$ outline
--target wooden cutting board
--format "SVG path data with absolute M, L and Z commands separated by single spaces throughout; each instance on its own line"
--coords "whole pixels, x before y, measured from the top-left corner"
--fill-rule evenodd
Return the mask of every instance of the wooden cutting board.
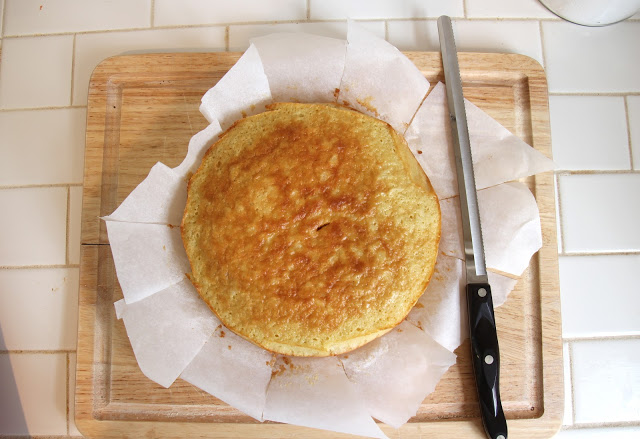
M 123 297 L 115 273 L 104 223 L 98 217 L 110 214 L 144 178 L 158 160 L 173 168 L 183 160 L 190 137 L 208 124 L 198 110 L 201 96 L 239 59 L 240 53 L 182 53 L 122 56 L 106 59 L 92 74 L 89 93 L 84 180 L 75 415 L 78 428 L 88 437 L 308 437 L 349 437 L 312 429 L 274 423 L 262 424 L 180 379 L 167 390 L 146 378 L 139 370 L 123 325 L 115 316 L 113 303 Z M 553 176 L 549 172 L 525 179 L 535 196 L 541 213 L 543 244 L 506 303 L 495 311 L 501 350 L 501 386 L 503 406 L 509 423 L 510 438 L 549 438 L 560 428 L 563 412 L 562 352 Z M 465 96 L 519 137 L 546 155 L 551 156 L 547 88 L 544 71 L 536 61 L 521 55 L 464 53 L 459 55 Z M 426 398 L 415 417 L 399 430 L 381 426 L 391 438 L 484 437 L 479 416 L 467 341 L 457 351 L 458 361 L 444 376 L 434 392 Z M 407 54 L 433 85 L 444 78 L 439 53 L 411 52 Z

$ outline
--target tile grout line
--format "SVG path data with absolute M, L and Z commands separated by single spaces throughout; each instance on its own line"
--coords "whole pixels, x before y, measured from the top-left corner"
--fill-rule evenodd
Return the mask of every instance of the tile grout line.
M 0 270 L 18 270 L 41 269 L 48 269 L 71 268 L 79 268 L 81 264 L 53 264 L 49 265 L 28 265 L 10 266 L 4 265 L 0 266 Z
M 562 216 L 561 212 L 562 212 L 560 205 L 560 199 L 559 182 L 558 175 L 554 173 L 554 182 L 556 197 L 556 208 L 557 212 L 556 216 L 558 221 L 557 232 L 560 236 L 557 237 L 558 242 L 560 247 L 559 251 L 559 255 L 564 254 L 565 247 L 564 243 L 563 222 Z
M 70 207 L 71 199 L 70 201 L 71 192 L 71 188 L 67 186 L 67 192 L 66 215 L 66 220 L 65 243 L 65 265 L 69 265 L 69 248 L 70 218 Z
M 5 0 L 2 0 L 2 6 L 1 4 L 2 11 L 0 11 L 0 41 L 0 66 L 2 63 L 1 64 L 2 57 L 2 45 L 3 37 L 5 29 L 4 23 L 5 19 L 4 9 L 5 7 Z
M 311 6 L 311 0 L 306 0 L 306 20 L 308 21 L 310 20 Z
M 586 175 L 635 175 L 640 173 L 640 170 L 632 169 L 607 169 L 577 170 L 562 169 L 555 171 L 557 175 L 565 176 Z
M 57 106 L 35 107 L 9 108 L 0 108 L 0 113 L 4 113 L 24 111 L 30 111 L 51 110 L 74 109 L 80 108 L 82 109 L 86 109 L 88 105 L 71 105 L 69 106 Z
M 385 40 L 388 41 L 389 41 L 389 25 L 388 21 L 386 21 L 384 22 L 385 34 Z
M 640 250 L 634 250 L 630 251 L 624 250 L 617 251 L 613 251 L 587 252 L 580 252 L 564 251 L 558 255 L 560 256 L 581 257 L 600 256 L 635 256 L 640 255 Z
M 146 31 L 161 30 L 192 29 L 199 29 L 220 28 L 237 23 L 212 23 L 210 24 L 178 25 L 168 26 L 141 27 L 114 29 L 105 29 L 82 31 L 72 31 L 45 33 L 40 33 L 20 35 L 13 35 L 4 37 L 8 39 L 37 38 L 51 36 L 91 35 L 102 34 L 108 34 L 122 32 L 122 33 Z M 270 23 L 256 22 L 244 22 L 240 24 L 250 25 L 261 24 L 268 24 Z M 283 21 L 275 23 L 286 23 L 288 22 L 295 23 L 298 21 Z
M 463 8 L 463 17 L 466 19 L 468 19 L 467 4 L 467 0 L 463 0 L 462 4 Z
M 67 435 L 70 435 L 70 393 L 69 389 L 70 381 L 70 354 L 66 352 L 66 410 L 66 417 Z
M 56 183 L 52 184 L 37 184 L 15 185 L 0 185 L 0 190 L 11 189 L 22 189 L 45 188 L 63 188 L 78 187 L 82 187 L 83 183 Z
M 346 19 L 312 19 L 307 19 L 280 20 L 262 21 L 247 21 L 212 23 L 205 23 L 184 25 L 167 25 L 151 27 L 139 27 L 115 29 L 103 29 L 79 31 L 73 31 L 42 33 L 25 34 L 7 35 L 2 37 L 6 39 L 31 38 L 49 36 L 78 35 L 125 32 L 178 29 L 207 28 L 233 26 L 277 24 L 316 23 L 335 23 L 346 22 Z M 537 21 L 544 22 L 561 22 L 562 20 L 558 18 L 513 17 L 506 18 L 492 17 L 474 17 L 452 16 L 453 19 L 463 19 L 469 21 L 479 21 L 494 22 L 498 20 L 501 22 L 533 22 Z M 355 18 L 354 21 L 359 22 L 404 21 L 437 21 L 438 17 L 393 17 L 391 18 Z
M 572 412 L 571 415 L 571 419 L 572 425 L 575 425 L 576 411 L 576 407 L 575 390 L 574 381 L 575 373 L 574 375 L 573 356 L 573 342 L 568 342 L 569 367 L 570 381 L 571 403 L 571 408 Z
M 557 206 L 558 211 L 557 216 L 559 224 L 558 230 L 560 235 L 559 239 L 561 251 L 560 254 L 564 254 L 566 249 L 565 242 L 564 243 L 565 236 L 563 214 L 562 216 L 563 209 L 561 200 L 562 200 L 560 188 L 560 182 L 559 175 L 555 172 L 554 178 L 556 186 L 556 190 Z
M 625 96 L 624 98 L 625 114 L 628 146 L 629 154 L 630 166 L 630 170 L 635 170 L 635 167 L 633 155 L 633 150 L 631 134 L 631 126 L 629 112 L 628 96 Z
M 594 429 L 622 428 L 632 427 L 636 427 L 640 426 L 640 421 L 633 420 L 631 421 L 620 421 L 608 422 L 586 423 L 582 423 L 576 424 L 572 426 L 563 426 L 562 430 L 570 430 L 574 431 Z
M 586 337 L 563 337 L 563 341 L 570 343 L 574 343 L 596 341 L 613 341 L 636 340 L 640 340 L 640 334 L 628 334 L 624 335 L 605 335 Z
M 150 27 L 151 29 L 155 28 L 155 0 L 151 0 L 150 9 Z
M 229 52 L 230 48 L 230 28 L 231 27 L 227 26 L 225 28 L 225 51 L 228 52 Z
M 76 36 L 74 33 L 73 38 L 72 50 L 71 71 L 71 77 L 70 98 L 70 106 L 74 105 L 73 104 L 74 88 L 74 77 L 75 65 L 76 43 Z
M 546 70 L 547 66 L 546 53 L 544 41 L 544 33 L 542 23 L 541 19 L 540 21 L 539 19 L 538 23 L 541 48 L 542 62 L 543 67 L 545 70 L 545 74 L 547 73 Z M 547 85 L 548 88 L 548 83 Z M 547 81 L 548 82 L 548 78 Z
M 609 92 L 599 92 L 596 91 L 592 92 L 548 92 L 549 96 L 560 96 L 571 97 L 575 96 L 596 97 L 617 97 L 636 96 L 640 96 L 640 92 L 636 91 Z
M 45 350 L 41 349 L 39 350 L 33 349 L 35 350 L 21 349 L 7 349 L 3 350 L 0 350 L 0 354 L 58 354 L 63 354 L 76 353 L 76 350 L 66 350 L 62 349 L 58 350 Z
M 2 23 L 0 23 L 2 27 L 2 33 L 0 34 L 0 38 L 4 39 L 4 36 L 6 28 L 5 24 L 6 20 L 6 16 L 5 12 L 6 6 L 6 0 L 3 0 L 2 5 Z

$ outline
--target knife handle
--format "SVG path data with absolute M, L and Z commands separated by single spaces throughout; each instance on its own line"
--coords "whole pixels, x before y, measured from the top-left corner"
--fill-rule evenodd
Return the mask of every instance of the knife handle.
M 499 384 L 499 367 L 500 363 L 498 343 L 490 285 L 486 283 L 469 283 L 467 287 L 467 299 L 473 367 L 484 429 L 490 439 L 507 439 L 507 425 L 500 399 Z

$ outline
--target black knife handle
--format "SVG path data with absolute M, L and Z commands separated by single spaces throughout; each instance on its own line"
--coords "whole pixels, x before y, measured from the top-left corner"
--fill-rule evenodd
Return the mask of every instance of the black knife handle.
M 499 367 L 500 363 L 498 343 L 490 285 L 486 283 L 472 283 L 467 285 L 467 297 L 471 344 L 473 366 L 483 424 L 488 437 L 492 439 L 507 439 L 507 425 L 500 399 L 499 384 Z

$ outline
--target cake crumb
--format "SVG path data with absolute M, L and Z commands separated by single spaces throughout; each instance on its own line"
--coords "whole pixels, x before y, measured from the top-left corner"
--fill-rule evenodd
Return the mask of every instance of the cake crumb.
M 356 99 L 357 103 L 372 113 L 377 117 L 379 117 L 380 116 L 377 110 L 372 104 L 372 102 L 374 98 L 371 96 L 366 97 L 368 98 L 360 99 Z

